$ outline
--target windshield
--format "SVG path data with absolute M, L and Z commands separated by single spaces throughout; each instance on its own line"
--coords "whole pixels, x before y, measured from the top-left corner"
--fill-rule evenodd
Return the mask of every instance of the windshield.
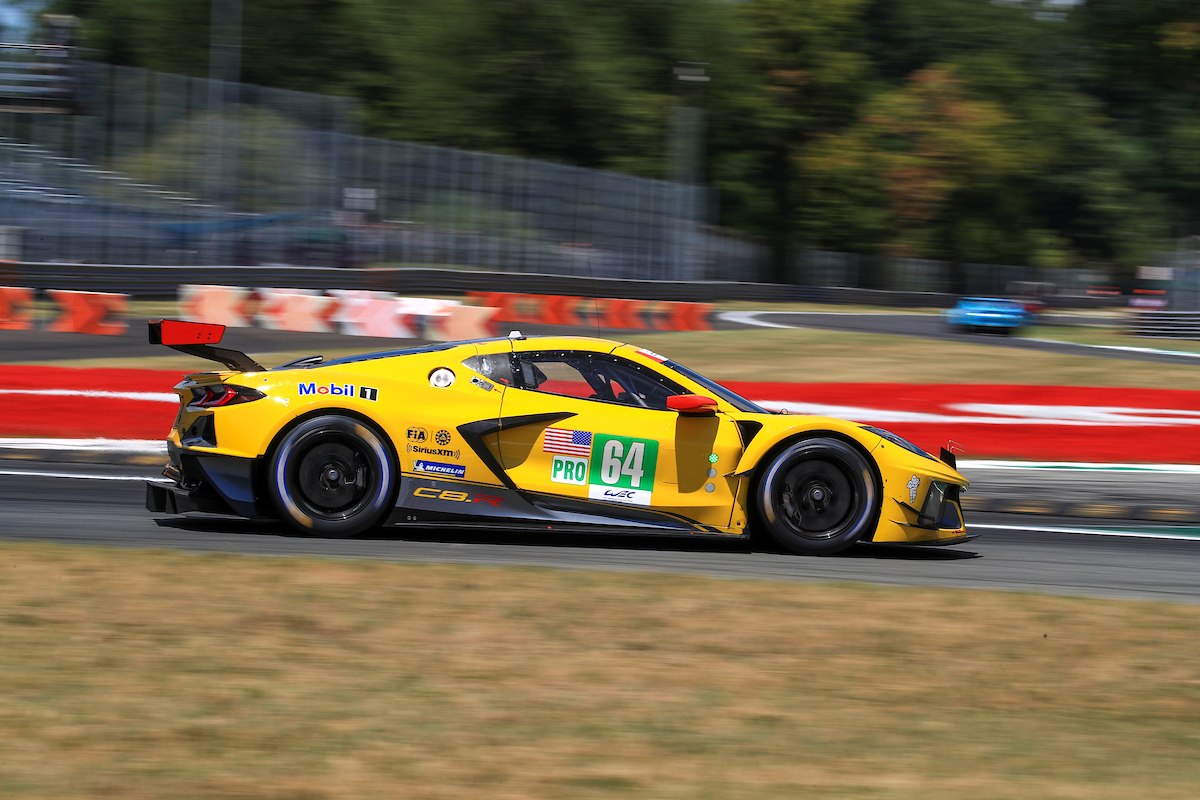
M 694 371 L 678 363 L 668 360 L 660 362 L 665 366 L 683 375 L 702 386 L 708 391 L 730 404 L 740 411 L 750 413 L 760 413 L 767 414 L 772 413 L 765 409 Z

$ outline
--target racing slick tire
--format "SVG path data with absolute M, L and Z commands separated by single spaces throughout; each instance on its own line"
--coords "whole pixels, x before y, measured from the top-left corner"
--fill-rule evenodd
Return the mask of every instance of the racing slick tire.
M 326 414 L 309 418 L 285 433 L 274 449 L 269 461 L 268 491 L 275 506 L 286 523 L 303 533 L 338 538 L 354 536 L 379 523 L 394 503 L 399 477 L 394 458 L 384 436 L 371 425 L 347 416 Z
M 837 553 L 849 547 L 871 531 L 881 508 L 881 493 L 868 457 L 853 445 L 840 439 L 820 437 L 800 440 L 785 448 L 768 463 L 754 489 L 757 515 L 777 544 L 797 554 L 822 555 Z

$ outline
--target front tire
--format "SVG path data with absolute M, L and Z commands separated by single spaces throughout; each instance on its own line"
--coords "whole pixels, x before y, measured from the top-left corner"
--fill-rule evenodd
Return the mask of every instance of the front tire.
M 775 541 L 792 552 L 809 555 L 832 554 L 848 548 L 869 532 L 878 517 L 881 499 L 873 471 L 866 455 L 849 443 L 838 439 L 821 437 L 802 440 L 791 444 L 771 460 L 758 481 L 755 492 L 758 515 Z
M 340 538 L 354 536 L 380 522 L 393 503 L 398 483 L 398 472 L 391 451 L 384 438 L 374 427 L 355 419 L 339 415 L 322 415 L 307 419 L 286 433 L 275 448 L 269 463 L 268 489 L 275 507 L 290 526 L 304 533 Z

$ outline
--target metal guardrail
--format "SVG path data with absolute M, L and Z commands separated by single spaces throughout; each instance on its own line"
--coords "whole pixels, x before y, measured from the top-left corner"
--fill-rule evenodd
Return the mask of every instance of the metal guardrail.
M 1136 336 L 1189 339 L 1200 339 L 1200 312 L 1140 311 L 1133 311 L 1129 319 L 1128 332 Z

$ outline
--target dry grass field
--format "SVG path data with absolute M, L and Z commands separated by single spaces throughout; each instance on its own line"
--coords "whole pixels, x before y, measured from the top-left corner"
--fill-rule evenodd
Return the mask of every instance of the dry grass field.
M 0 795 L 8 800 L 114 797 L 123 800 L 307 800 L 375 798 L 921 798 L 1187 799 L 1200 795 L 1199 607 L 984 592 L 740 581 L 673 576 L 184 554 L 6 544 L 0 547 Z

